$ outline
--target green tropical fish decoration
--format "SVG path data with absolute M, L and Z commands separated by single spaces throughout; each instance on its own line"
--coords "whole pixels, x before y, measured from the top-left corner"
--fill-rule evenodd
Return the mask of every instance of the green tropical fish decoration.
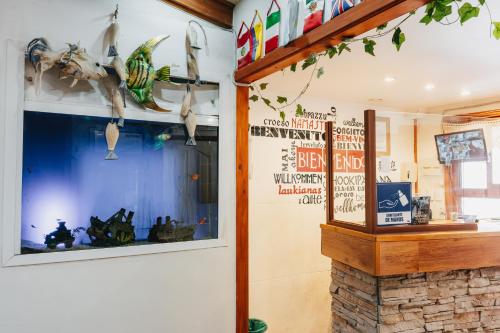
M 127 86 L 128 90 L 136 102 L 147 108 L 160 112 L 170 112 L 171 110 L 164 109 L 157 105 L 154 99 L 153 94 L 154 81 L 170 82 L 170 66 L 165 66 L 156 71 L 153 66 L 152 59 L 152 54 L 154 50 L 161 42 L 170 37 L 171 36 L 162 35 L 149 40 L 136 49 L 127 60 L 126 65 L 128 72 Z

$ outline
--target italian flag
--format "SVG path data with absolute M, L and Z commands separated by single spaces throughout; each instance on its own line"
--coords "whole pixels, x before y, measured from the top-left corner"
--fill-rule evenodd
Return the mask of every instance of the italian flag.
M 305 0 L 305 4 L 306 14 L 304 20 L 304 27 L 303 32 L 306 33 L 321 25 L 323 22 L 324 0 Z
M 265 52 L 266 54 L 277 48 L 279 45 L 279 40 L 281 21 L 281 10 L 276 0 L 273 0 L 267 14 L 266 25 L 266 31 Z
M 252 40 L 250 31 L 248 27 L 245 22 L 243 22 L 239 31 L 237 39 L 237 48 L 238 70 L 252 62 Z M 242 30 L 245 29 L 245 32 Z

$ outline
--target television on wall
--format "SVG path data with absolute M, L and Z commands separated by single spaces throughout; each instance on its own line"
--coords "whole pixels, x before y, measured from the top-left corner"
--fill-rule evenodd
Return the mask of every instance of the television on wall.
M 438 159 L 441 164 L 449 164 L 454 161 L 476 161 L 487 160 L 487 151 L 484 133 L 482 129 L 473 130 L 436 135 L 435 138 L 438 154 Z

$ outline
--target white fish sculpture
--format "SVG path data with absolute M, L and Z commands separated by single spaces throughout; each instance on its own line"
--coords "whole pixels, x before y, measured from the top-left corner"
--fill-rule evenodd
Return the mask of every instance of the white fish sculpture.
M 128 78 L 128 71 L 122 59 L 117 55 L 113 59 L 111 63 L 111 65 L 115 71 L 117 76 L 119 77 L 120 81 L 119 87 L 122 89 L 126 89 L 126 82 Z
M 119 118 L 117 125 L 119 127 L 124 127 L 124 123 L 125 107 L 123 100 L 123 96 L 121 94 L 119 90 L 117 90 L 113 89 L 111 98 L 112 98 L 113 113 L 117 114 Z
M 200 74 L 198 65 L 198 61 L 197 57 L 195 53 L 195 48 L 193 48 L 191 39 L 190 34 L 188 31 L 186 34 L 186 43 L 187 65 L 188 77 L 190 78 L 194 78 L 195 82 L 196 85 L 199 86 L 201 82 L 200 81 Z
M 118 157 L 115 152 L 116 145 L 118 141 L 119 137 L 119 130 L 117 125 L 118 124 L 113 122 L 109 122 L 106 127 L 105 131 L 105 135 L 107 143 L 108 151 L 107 156 L 104 158 L 107 160 L 116 160 L 119 158 Z
M 186 118 L 187 117 L 189 112 L 191 109 L 192 94 L 190 85 L 188 83 L 187 88 L 187 89 L 186 96 L 185 94 L 181 107 L 181 109 L 180 113 L 183 118 Z
M 28 60 L 34 67 L 36 72 L 35 81 L 37 93 L 39 92 L 42 78 L 44 72 L 56 66 L 60 69 L 60 79 L 72 78 L 71 87 L 74 87 L 79 80 L 100 80 L 108 76 L 103 66 L 88 54 L 85 49 L 81 48 L 77 45 L 73 44 L 68 44 L 68 49 L 57 51 L 52 51 L 45 38 L 36 38 L 29 43 L 25 53 Z
M 108 52 L 108 57 L 114 57 L 118 55 L 117 46 L 119 36 L 120 28 L 118 23 L 116 19 L 114 19 L 108 29 L 109 39 L 110 42 Z
M 186 143 L 186 145 L 192 146 L 196 146 L 195 135 L 197 124 L 196 115 L 190 110 L 188 113 L 187 117 L 185 118 L 185 122 L 189 137 Z

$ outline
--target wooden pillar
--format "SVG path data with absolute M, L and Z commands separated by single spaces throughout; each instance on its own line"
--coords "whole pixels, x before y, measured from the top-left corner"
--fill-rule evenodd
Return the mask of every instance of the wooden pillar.
M 366 110 L 364 113 L 365 139 L 365 215 L 365 221 L 368 233 L 373 233 L 377 228 L 377 208 L 376 185 L 376 114 L 375 110 Z
M 237 121 L 236 122 L 236 333 L 248 333 L 249 304 L 249 279 L 248 218 L 248 164 L 249 160 L 248 151 L 249 139 L 248 135 L 249 117 L 249 87 L 237 87 L 236 98 L 237 105 L 236 112 Z

